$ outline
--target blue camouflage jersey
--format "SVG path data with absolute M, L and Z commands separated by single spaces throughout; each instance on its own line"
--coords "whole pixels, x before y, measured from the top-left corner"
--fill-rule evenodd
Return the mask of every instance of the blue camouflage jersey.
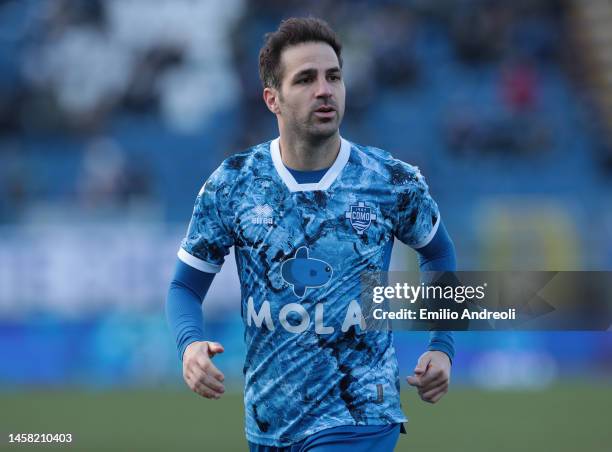
M 360 277 L 363 272 L 387 270 L 394 236 L 415 249 L 425 246 L 434 235 L 439 223 L 439 212 L 418 169 L 379 149 L 357 145 L 342 139 L 339 153 L 334 163 L 318 183 L 299 184 L 281 161 L 278 138 L 230 157 L 209 177 L 198 195 L 186 238 L 182 242 L 178 257 L 188 265 L 206 272 L 218 272 L 230 248 L 234 246 L 242 294 L 241 309 L 247 353 L 244 366 L 245 389 L 246 437 L 252 443 L 285 447 L 323 429 L 344 425 L 380 425 L 407 421 L 400 407 L 399 375 L 391 331 L 363 331 L 364 324 L 359 307 Z

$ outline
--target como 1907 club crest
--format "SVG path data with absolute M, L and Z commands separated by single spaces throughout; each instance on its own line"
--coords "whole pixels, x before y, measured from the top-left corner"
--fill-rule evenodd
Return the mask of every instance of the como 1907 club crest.
M 372 220 L 376 220 L 376 214 L 373 213 L 371 208 L 367 206 L 362 202 L 358 202 L 358 205 L 350 205 L 349 211 L 346 212 L 346 218 L 350 220 L 351 224 L 358 234 L 362 234 L 371 224 Z

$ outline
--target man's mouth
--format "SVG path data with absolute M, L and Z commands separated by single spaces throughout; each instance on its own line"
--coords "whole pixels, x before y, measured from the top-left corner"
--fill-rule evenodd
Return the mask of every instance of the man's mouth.
M 335 117 L 336 113 L 336 109 L 330 106 L 321 106 L 314 111 L 315 116 L 319 117 L 320 118 L 331 118 Z

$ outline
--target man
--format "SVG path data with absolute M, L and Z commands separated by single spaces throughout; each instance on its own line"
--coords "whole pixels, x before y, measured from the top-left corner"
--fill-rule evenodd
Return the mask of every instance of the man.
M 178 253 L 179 260 L 167 301 L 168 322 L 175 333 L 187 385 L 205 398 L 218 399 L 224 393 L 223 374 L 213 365 L 213 356 L 224 351 L 222 345 L 208 340 L 202 329 L 201 302 L 230 249 L 234 245 L 242 292 L 242 306 L 247 352 L 244 366 L 246 433 L 251 451 L 392 451 L 406 419 L 400 408 L 398 371 L 391 331 L 363 331 L 358 309 L 360 275 L 364 272 L 388 270 L 394 236 L 418 250 L 423 270 L 454 270 L 454 248 L 441 222 L 438 209 L 417 169 L 378 149 L 356 145 L 340 137 L 339 128 L 344 112 L 345 99 L 340 42 L 329 26 L 321 20 L 292 18 L 282 22 L 277 31 L 268 35 L 260 54 L 260 75 L 264 86 L 263 98 L 269 110 L 277 116 L 280 137 L 230 157 L 211 175 L 198 195 L 188 232 Z M 448 390 L 453 341 L 449 333 L 432 333 L 429 349 L 419 359 L 409 383 L 418 388 L 422 399 L 435 404 Z

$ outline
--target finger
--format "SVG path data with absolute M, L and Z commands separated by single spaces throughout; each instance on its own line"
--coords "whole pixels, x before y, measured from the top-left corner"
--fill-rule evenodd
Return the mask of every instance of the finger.
M 190 389 L 195 392 L 207 398 L 219 398 L 222 394 L 209 386 L 201 380 L 201 376 L 194 373 L 190 373 L 187 378 L 187 382 Z
M 215 398 L 219 398 L 223 395 L 224 391 L 218 391 L 215 389 L 211 387 L 204 382 L 200 380 L 196 384 L 205 391 L 210 394 Z
M 213 363 L 211 359 L 203 354 L 198 356 L 196 360 L 197 369 L 199 369 L 208 375 L 212 375 L 214 378 L 220 382 L 224 382 L 224 376 Z
M 207 375 L 211 376 L 218 381 L 222 383 L 224 380 L 224 375 L 213 363 L 209 361 L 209 364 L 207 369 L 206 370 Z
M 209 355 L 212 359 L 216 354 L 222 353 L 224 352 L 224 348 L 220 343 L 216 342 L 208 342 L 208 351 Z
M 198 367 L 191 369 L 190 373 L 191 381 L 201 383 L 218 393 L 221 394 L 225 391 L 224 385 L 220 381 L 210 374 L 210 370 L 204 370 Z
M 219 391 L 215 388 L 208 385 L 205 379 L 206 375 L 199 372 L 187 372 L 185 376 L 185 380 L 189 388 L 193 391 L 203 396 L 208 398 L 219 397 L 224 393 L 224 387 L 223 390 Z
M 421 355 L 414 370 L 415 375 L 421 375 L 425 373 L 429 364 L 431 360 L 431 358 L 429 354 L 425 353 L 426 354 Z
M 431 391 L 445 385 L 448 386 L 449 383 L 448 380 L 442 380 L 435 384 L 423 385 L 422 384 L 419 388 L 419 394 L 423 394 L 429 391 Z
M 185 378 L 186 383 L 190 390 L 202 396 L 203 397 L 209 398 L 209 394 L 205 392 L 201 386 L 194 377 L 190 374 Z
M 432 398 L 432 402 L 430 403 L 435 403 L 439 401 L 448 391 L 449 390 L 445 390 L 440 392 Z
M 206 398 L 213 399 L 217 399 L 222 395 L 214 391 L 210 388 L 200 382 L 195 382 L 193 386 L 193 391 Z
M 204 374 L 199 378 L 199 382 L 203 383 L 203 384 L 220 394 L 224 393 L 225 391 L 224 385 L 221 383 L 216 379 L 209 375 Z
M 423 397 L 422 398 L 423 401 L 433 404 L 439 401 L 448 391 L 447 389 L 445 390 L 439 390 L 428 395 Z
M 437 367 L 430 366 L 425 374 L 421 378 L 421 382 L 423 387 L 433 386 L 437 386 L 443 381 L 447 380 L 447 376 L 443 370 Z
M 420 377 L 412 375 L 407 377 L 407 381 L 411 386 L 420 387 L 421 385 L 421 381 Z
M 438 394 L 444 395 L 448 390 L 448 384 L 443 384 L 438 386 L 427 391 L 420 391 L 420 396 L 423 401 L 431 402 L 435 400 L 439 400 Z

